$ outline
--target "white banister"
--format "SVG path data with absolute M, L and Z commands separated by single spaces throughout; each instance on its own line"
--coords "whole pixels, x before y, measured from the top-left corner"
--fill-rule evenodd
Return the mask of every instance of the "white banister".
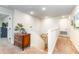
M 59 27 L 48 30 L 48 52 L 49 54 L 53 53 L 54 48 L 57 40 L 58 32 L 58 28 Z

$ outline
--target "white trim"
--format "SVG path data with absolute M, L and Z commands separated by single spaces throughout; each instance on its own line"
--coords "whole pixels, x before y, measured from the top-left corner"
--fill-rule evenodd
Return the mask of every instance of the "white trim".
M 77 50 L 78 52 L 79 50 L 79 48 L 71 38 L 70 39 Z
M 55 45 L 57 41 L 58 34 L 59 32 L 58 33 L 58 28 L 53 28 L 55 29 L 50 29 L 48 32 L 48 54 L 52 54 L 54 50 Z

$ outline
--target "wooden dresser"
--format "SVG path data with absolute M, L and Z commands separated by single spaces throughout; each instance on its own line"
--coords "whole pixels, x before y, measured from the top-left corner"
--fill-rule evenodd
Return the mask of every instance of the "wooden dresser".
M 15 34 L 14 39 L 14 45 L 18 46 L 23 49 L 21 50 L 24 50 L 24 48 L 30 46 L 30 34 Z

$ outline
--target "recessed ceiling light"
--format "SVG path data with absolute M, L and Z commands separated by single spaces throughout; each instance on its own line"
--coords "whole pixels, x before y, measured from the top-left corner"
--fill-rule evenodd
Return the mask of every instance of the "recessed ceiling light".
M 32 15 L 35 13 L 32 11 L 29 13 Z
M 47 9 L 44 7 L 41 9 L 44 11 Z

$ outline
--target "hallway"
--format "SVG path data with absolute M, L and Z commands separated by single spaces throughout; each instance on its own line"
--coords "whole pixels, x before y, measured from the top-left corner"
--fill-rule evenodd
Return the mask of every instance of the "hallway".
M 61 37 L 59 36 L 55 46 L 54 52 L 52 53 L 57 54 L 78 54 L 79 53 L 71 41 L 69 37 Z

